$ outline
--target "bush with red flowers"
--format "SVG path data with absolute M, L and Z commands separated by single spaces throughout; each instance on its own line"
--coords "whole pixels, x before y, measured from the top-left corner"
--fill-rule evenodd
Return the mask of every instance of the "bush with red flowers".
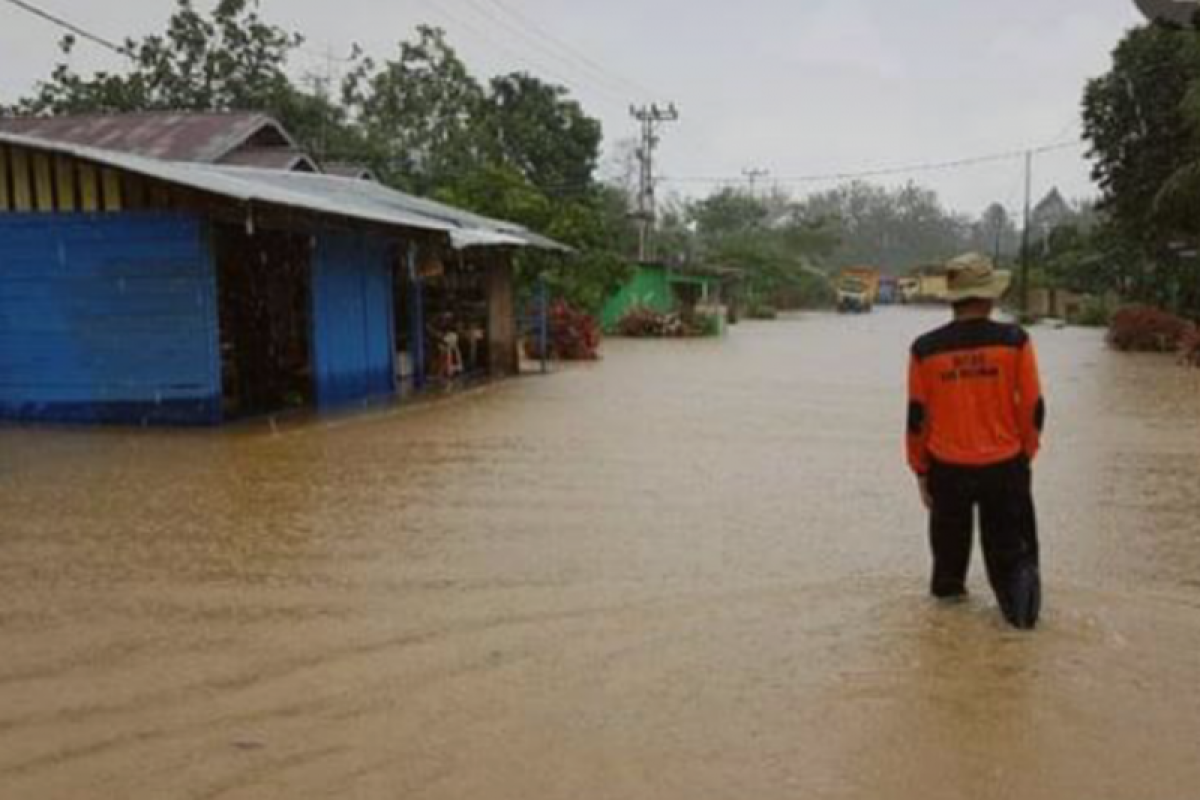
M 573 307 L 565 301 L 559 300 L 551 305 L 548 315 L 548 355 L 551 360 L 580 361 L 598 360 L 602 338 L 600 325 L 594 317 Z M 529 358 L 540 359 L 540 336 L 536 332 L 526 338 L 525 349 Z
M 1142 305 L 1134 305 L 1119 309 L 1113 317 L 1108 336 L 1109 344 L 1117 350 L 1132 352 L 1177 352 L 1192 326 L 1184 319 L 1156 308 Z

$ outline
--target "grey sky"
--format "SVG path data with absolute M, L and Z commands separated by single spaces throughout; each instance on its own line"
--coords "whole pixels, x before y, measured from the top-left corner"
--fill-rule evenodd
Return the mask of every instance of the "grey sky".
M 1131 0 L 753 0 L 738 5 L 694 0 L 609 0 L 603 3 L 524 0 L 262 0 L 264 15 L 307 36 L 310 43 L 294 64 L 296 73 L 327 69 L 319 54 L 329 48 L 344 54 L 357 41 L 374 55 L 385 55 L 421 21 L 448 28 L 453 42 L 479 77 L 520 68 L 570 85 L 590 112 L 602 118 L 610 145 L 635 134 L 629 102 L 674 100 L 684 118 L 664 132 L 662 171 L 669 176 L 735 176 L 748 167 L 764 167 L 775 176 L 809 175 L 962 158 L 1060 141 L 1077 134 L 1078 106 L 1085 79 L 1103 72 L 1122 32 L 1140 20 Z M 11 101 L 53 68 L 60 31 L 0 2 L 0 98 Z M 43 6 L 113 39 L 158 30 L 174 6 L 173 0 L 35 0 Z M 1021 198 L 1021 163 L 1014 161 L 913 178 L 938 190 L 949 206 L 974 213 L 994 199 L 1016 208 Z M 1069 197 L 1092 194 L 1087 165 L 1079 151 L 1064 151 L 1038 159 L 1037 192 L 1058 184 Z M 79 67 L 114 66 L 116 59 L 91 45 L 81 45 L 75 58 Z M 572 53 L 541 38 L 545 32 L 570 46 Z M 668 185 L 689 192 L 704 191 L 705 184 Z

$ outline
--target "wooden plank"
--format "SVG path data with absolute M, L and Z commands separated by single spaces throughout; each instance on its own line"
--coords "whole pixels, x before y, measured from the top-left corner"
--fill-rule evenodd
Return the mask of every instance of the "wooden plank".
M 113 212 L 122 210 L 123 202 L 120 174 L 113 169 L 103 168 L 101 173 L 103 190 L 103 210 Z
M 142 210 L 146 208 L 146 181 L 139 175 L 126 174 L 123 183 L 124 205 L 127 210 Z
M 77 207 L 77 197 L 75 173 L 75 165 L 74 160 L 66 156 L 58 156 L 55 162 L 55 173 L 57 189 L 57 205 L 59 211 L 70 213 L 75 211 Z
M 9 150 L 7 146 L 0 145 L 0 212 L 11 210 L 11 203 L 9 183 Z
M 14 148 L 11 152 L 11 165 L 13 185 L 13 206 L 17 212 L 28 212 L 33 210 L 34 205 L 28 153 L 20 148 Z
M 98 178 L 95 167 L 89 164 L 80 164 L 79 169 L 79 176 L 81 208 L 84 212 L 93 213 L 100 210 L 100 198 Z
M 50 213 L 55 210 L 54 197 L 54 187 L 51 157 L 43 153 L 34 153 L 33 158 L 33 176 L 35 191 L 35 204 L 38 212 Z

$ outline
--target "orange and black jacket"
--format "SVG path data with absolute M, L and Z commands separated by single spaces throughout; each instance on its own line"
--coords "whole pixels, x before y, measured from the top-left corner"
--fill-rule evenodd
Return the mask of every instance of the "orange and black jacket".
M 918 339 L 912 349 L 909 371 L 909 398 L 907 448 L 909 465 L 919 475 L 926 475 L 933 461 L 961 466 L 985 466 L 1006 462 L 1023 454 L 1032 461 L 1038 451 L 1046 413 L 1034 347 L 1027 333 L 1019 327 L 986 320 L 955 321 Z

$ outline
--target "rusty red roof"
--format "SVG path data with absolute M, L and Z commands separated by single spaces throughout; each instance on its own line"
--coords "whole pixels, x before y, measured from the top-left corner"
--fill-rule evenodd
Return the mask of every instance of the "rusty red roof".
M 248 112 L 145 112 L 139 113 L 0 118 L 0 132 L 172 161 L 219 163 L 240 148 L 296 148 L 296 144 L 277 121 L 265 114 Z

